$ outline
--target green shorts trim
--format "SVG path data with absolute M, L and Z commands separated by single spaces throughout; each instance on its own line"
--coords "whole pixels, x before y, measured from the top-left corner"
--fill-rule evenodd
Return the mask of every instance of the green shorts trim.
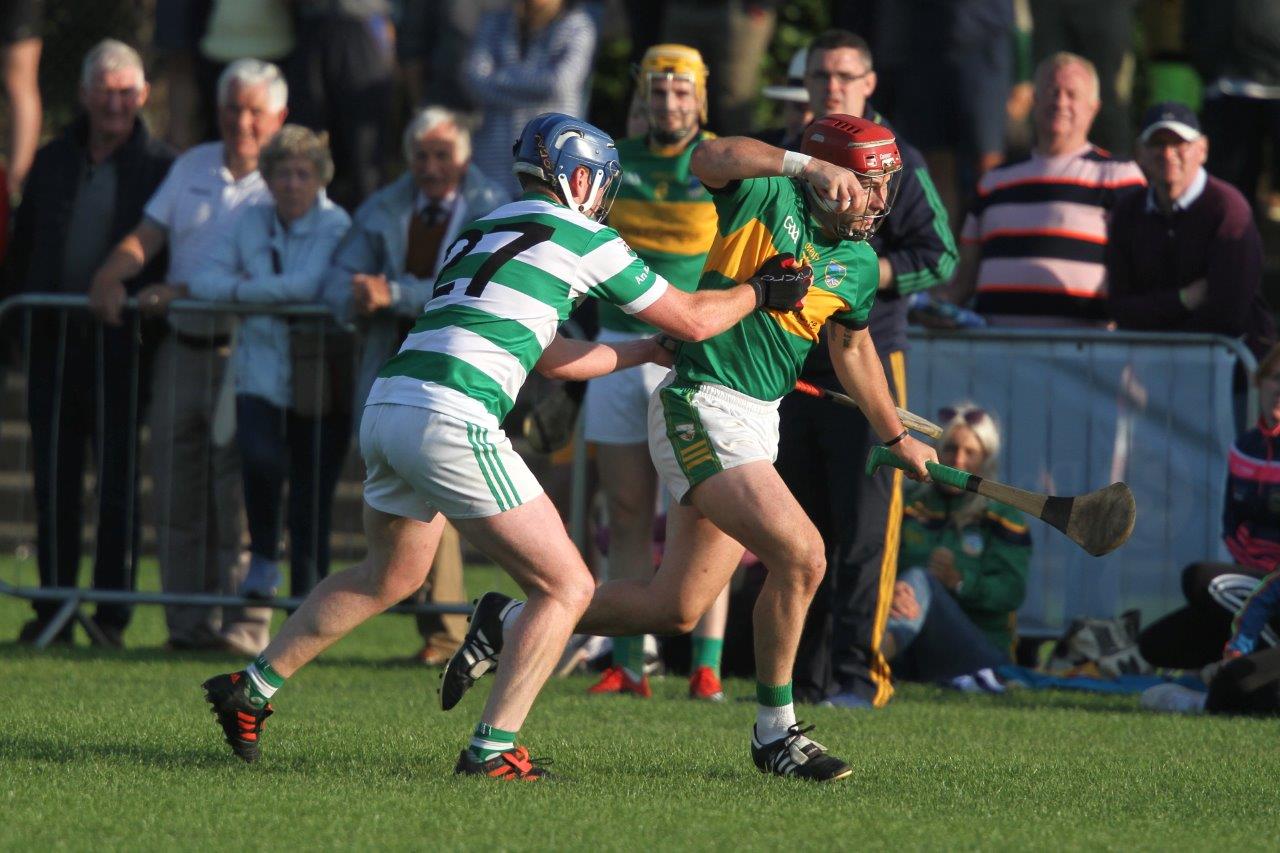
M 666 427 L 666 433 L 678 464 L 691 489 L 724 469 L 692 400 L 699 390 L 699 385 L 672 384 L 659 391 Z
M 523 503 L 511 479 L 502 463 L 497 448 L 488 440 L 488 429 L 467 422 L 467 435 L 480 471 L 500 511 L 506 511 L 519 506 Z

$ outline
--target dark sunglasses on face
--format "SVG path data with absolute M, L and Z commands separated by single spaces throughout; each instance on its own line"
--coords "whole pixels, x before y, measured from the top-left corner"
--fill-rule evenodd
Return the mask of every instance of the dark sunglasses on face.
M 945 425 L 959 416 L 963 418 L 964 422 L 970 426 L 975 426 L 987 418 L 987 413 L 982 408 L 971 407 L 961 410 L 948 406 L 939 409 L 937 415 L 939 422 Z

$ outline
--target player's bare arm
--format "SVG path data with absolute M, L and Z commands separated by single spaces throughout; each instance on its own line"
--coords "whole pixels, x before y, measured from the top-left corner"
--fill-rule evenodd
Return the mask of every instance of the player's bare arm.
M 857 403 L 882 441 L 892 441 L 906 431 L 896 411 L 896 406 L 889 392 L 882 365 L 868 329 L 855 330 L 838 323 L 828 323 L 827 328 L 828 346 L 832 362 L 841 384 Z M 890 445 L 894 454 L 912 465 L 913 470 L 906 473 L 913 479 L 923 481 L 929 479 L 924 463 L 937 460 L 936 450 L 908 435 Z
M 799 309 L 812 280 L 812 269 L 798 264 L 790 253 L 783 253 L 767 259 L 747 282 L 723 290 L 702 290 L 688 293 L 671 287 L 651 306 L 635 315 L 671 336 L 688 341 L 701 341 L 715 336 L 730 328 L 754 309 L 788 310 Z
M 753 178 L 785 176 L 801 178 L 812 186 L 818 197 L 826 201 L 833 210 L 862 209 L 867 205 L 867 192 L 856 175 L 849 170 L 823 160 L 783 149 L 747 137 L 727 137 L 703 141 L 694 152 L 690 164 L 691 171 L 709 188 L 722 188 L 733 181 Z
M 547 378 L 569 381 L 584 381 L 649 362 L 670 366 L 673 362 L 673 353 L 652 337 L 637 340 L 605 343 L 577 340 L 557 334 L 535 365 L 535 369 Z

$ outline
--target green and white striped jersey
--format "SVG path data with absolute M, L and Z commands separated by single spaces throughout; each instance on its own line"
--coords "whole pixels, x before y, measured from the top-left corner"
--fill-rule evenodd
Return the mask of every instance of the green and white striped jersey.
M 509 411 L 528 374 L 578 301 L 589 295 L 617 305 L 629 314 L 644 310 L 662 296 L 669 284 L 637 257 L 617 232 L 539 194 L 531 193 L 469 224 L 449 247 L 432 296 L 398 352 L 381 368 L 365 404 L 392 403 L 426 408 L 483 426 L 496 427 Z

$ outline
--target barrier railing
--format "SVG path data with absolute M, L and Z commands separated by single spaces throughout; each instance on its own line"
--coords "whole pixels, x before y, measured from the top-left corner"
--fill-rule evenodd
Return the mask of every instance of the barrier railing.
M 1056 494 L 1080 494 L 1122 479 L 1133 489 L 1139 510 L 1134 533 L 1126 545 L 1105 558 L 1092 558 L 1048 528 L 1032 523 L 1033 553 L 1026 601 L 1019 614 L 1019 631 L 1025 635 L 1058 635 L 1074 616 L 1113 616 L 1136 606 L 1148 620 L 1182 605 L 1179 572 L 1190 561 L 1229 558 L 1220 540 L 1227 453 L 1240 425 L 1256 421 L 1257 401 L 1252 386 L 1243 406 L 1232 388 L 1238 365 L 1251 372 L 1257 363 L 1241 341 L 1212 335 L 1064 330 L 989 329 L 960 332 L 935 332 L 912 328 L 907 363 L 909 409 L 932 418 L 939 408 L 967 399 L 996 415 L 1002 429 L 1000 479 L 1013 485 Z
M 17 523 L 8 528 L 10 538 L 22 535 L 31 490 L 45 510 L 36 534 L 60 582 L 32 588 L 0 578 L 0 594 L 36 601 L 61 602 L 33 644 L 42 649 L 75 618 L 96 641 L 102 640 L 96 624 L 78 611 L 81 604 L 118 605 L 150 604 L 195 607 L 295 609 L 301 598 L 251 598 L 217 591 L 228 588 L 225 577 L 198 579 L 203 588 L 177 592 L 132 592 L 140 546 L 141 482 L 144 478 L 138 451 L 148 387 L 140 343 L 145 321 L 134 298 L 126 301 L 121 332 L 107 330 L 87 313 L 87 297 L 68 294 L 25 294 L 0 301 L 0 324 L 8 324 L 21 311 L 23 348 L 21 366 L 26 378 L 27 403 L 39 406 L 36 425 L 48 428 L 31 435 L 31 447 L 19 447 L 26 483 L 7 483 L 11 492 L 17 484 Z M 156 371 L 172 384 L 164 393 L 168 406 L 182 393 L 195 394 L 214 422 L 203 425 L 204 443 L 175 450 L 176 440 L 168 443 L 176 461 L 187 451 L 206 457 L 233 439 L 235 423 L 224 418 L 234 400 L 232 378 Z M 93 436 L 97 528 L 90 553 L 115 548 L 108 560 L 118 571 L 111 583 L 80 589 L 77 584 L 81 550 L 84 441 L 60 441 L 59 431 L 71 423 Z M 186 316 L 271 316 L 289 320 L 302 334 L 323 336 L 331 313 L 325 305 L 221 303 L 179 299 L 170 304 L 169 313 Z M 222 551 L 223 559 L 238 559 L 242 547 L 237 516 L 233 541 L 219 541 L 220 530 L 197 530 L 193 543 L 199 551 Z M 470 605 L 459 603 L 397 604 L 390 612 L 424 614 L 469 614 Z M 169 491 L 206 489 L 208 515 L 215 515 L 217 495 L 211 484 L 173 482 Z M 40 479 L 24 464 L 32 449 L 46 475 Z M 320 427 L 317 419 L 314 465 L 319 465 Z M 87 378 L 76 371 L 90 363 L 95 374 Z M 179 520 L 189 527 L 204 523 L 198 518 Z M 317 580 L 314 571 L 303 580 L 308 589 Z M 316 556 L 323 544 L 312 540 L 310 553 Z M 123 366 L 110 360 L 122 356 L 129 361 Z M 308 511 L 318 512 L 318 502 L 313 498 Z M 240 487 L 240 469 L 234 471 L 237 491 Z M 17 412 L 5 411 L 5 420 L 17 417 Z M 316 396 L 323 393 L 318 372 Z M 109 371 L 127 370 L 108 380 Z M 157 505 L 166 496 L 151 495 Z M 180 414 L 164 422 L 177 423 Z

